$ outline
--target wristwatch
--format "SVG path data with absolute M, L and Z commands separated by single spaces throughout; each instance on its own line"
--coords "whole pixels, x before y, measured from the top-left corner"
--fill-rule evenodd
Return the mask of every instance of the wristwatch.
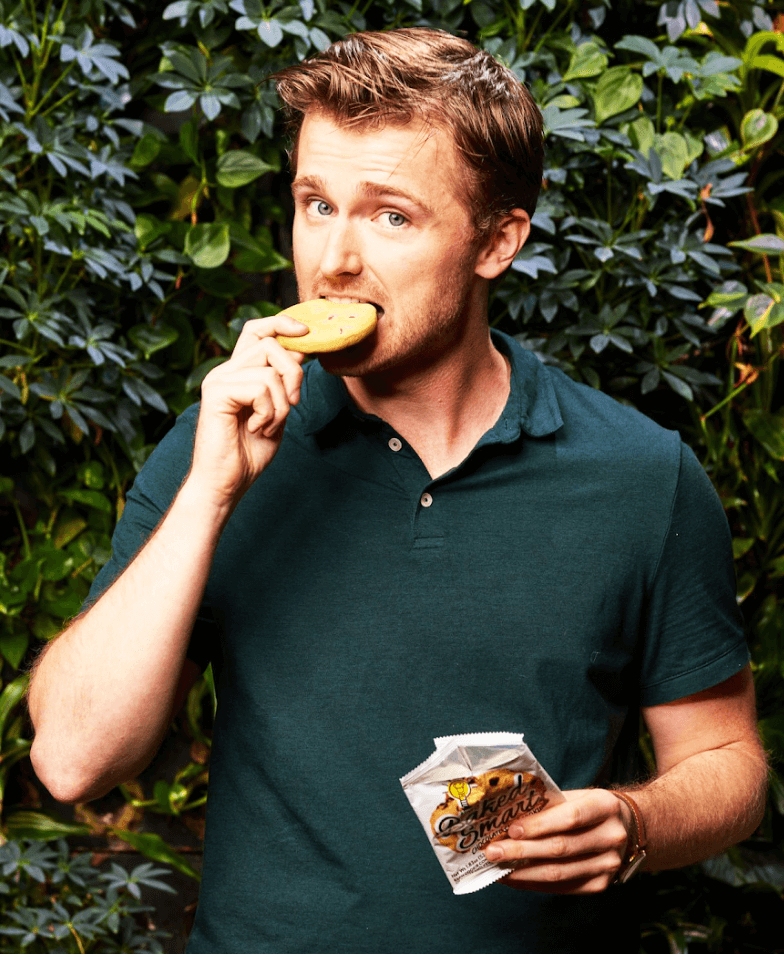
M 645 830 L 642 815 L 637 804 L 634 799 L 624 792 L 613 790 L 613 794 L 626 803 L 632 812 L 633 824 L 633 829 L 630 849 L 620 869 L 615 878 L 613 883 L 625 883 L 632 877 L 642 864 L 647 855 Z

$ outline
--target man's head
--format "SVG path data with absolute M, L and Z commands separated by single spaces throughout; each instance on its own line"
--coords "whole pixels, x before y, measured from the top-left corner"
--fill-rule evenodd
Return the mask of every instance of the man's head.
M 298 136 L 306 114 L 324 113 L 340 126 L 364 129 L 406 125 L 418 121 L 451 135 L 466 172 L 467 203 L 480 236 L 488 235 L 504 215 L 520 208 L 533 215 L 542 178 L 543 144 L 541 115 L 527 90 L 507 68 L 466 41 L 440 31 L 414 28 L 349 35 L 315 57 L 278 73 L 276 79 L 294 145 L 291 162 L 296 169 Z

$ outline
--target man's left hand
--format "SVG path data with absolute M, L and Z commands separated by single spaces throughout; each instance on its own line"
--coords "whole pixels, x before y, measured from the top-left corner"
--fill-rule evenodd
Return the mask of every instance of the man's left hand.
M 633 823 L 630 811 L 623 801 L 609 791 L 598 789 L 564 791 L 566 801 L 537 814 L 514 821 L 508 831 L 509 838 L 493 842 L 485 851 L 488 859 L 494 862 L 513 862 L 518 866 L 501 882 L 517 889 L 562 894 L 587 894 L 603 891 L 614 881 L 625 859 Z

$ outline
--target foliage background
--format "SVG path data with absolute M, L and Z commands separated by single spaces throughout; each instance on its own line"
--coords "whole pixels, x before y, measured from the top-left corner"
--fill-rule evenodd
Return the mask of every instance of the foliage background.
M 0 1 L 0 652 L 0 826 L 8 845 L 69 835 L 73 849 L 128 847 L 194 875 L 190 862 L 170 846 L 202 831 L 213 699 L 209 675 L 196 686 L 164 747 L 171 755 L 101 805 L 55 810 L 31 772 L 22 699 L 31 655 L 76 613 L 97 570 L 108 557 L 111 531 L 135 475 L 176 414 L 197 399 L 201 378 L 229 352 L 246 318 L 275 313 L 296 298 L 289 262 L 290 206 L 283 139 L 268 74 L 353 30 L 422 24 L 462 33 L 504 60 L 530 88 L 543 110 L 548 135 L 545 181 L 531 239 L 493 295 L 491 319 L 547 361 L 680 431 L 699 455 L 723 500 L 733 532 L 739 589 L 753 655 L 762 735 L 774 761 L 766 822 L 752 841 L 700 867 L 650 878 L 645 950 L 684 950 L 699 940 L 714 951 L 781 951 L 784 700 L 784 410 L 780 369 L 784 338 L 784 136 L 784 5 L 780 2 L 677 0 L 663 4 L 641 0 L 408 0 L 353 3 L 324 0 L 183 0 L 154 8 L 121 0 Z M 31 896 L 9 867 L 13 910 L 30 910 Z M 63 933 L 74 949 L 109 950 L 104 940 Z M 70 923 L 49 910 L 50 924 Z

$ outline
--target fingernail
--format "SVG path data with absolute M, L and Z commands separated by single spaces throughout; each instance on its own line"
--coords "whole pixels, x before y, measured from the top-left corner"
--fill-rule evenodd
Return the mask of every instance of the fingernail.
M 486 856 L 489 861 L 497 861 L 502 859 L 504 855 L 503 849 L 498 846 L 492 845 L 487 848 L 485 852 Z
M 524 829 L 521 825 L 516 825 L 509 828 L 508 833 L 509 837 L 515 839 L 523 837 L 524 833 Z

